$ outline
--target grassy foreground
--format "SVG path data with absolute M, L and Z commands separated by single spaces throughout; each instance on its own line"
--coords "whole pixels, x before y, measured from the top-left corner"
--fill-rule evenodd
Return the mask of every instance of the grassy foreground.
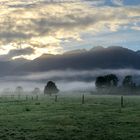
M 124 97 L 125 108 L 120 109 L 120 97 L 114 96 L 99 96 L 85 95 L 85 104 L 81 104 L 81 96 L 62 96 L 58 97 L 58 101 L 54 103 L 54 97 L 44 97 L 40 99 L 36 100 L 28 99 L 29 100 L 19 99 L 21 100 L 12 98 L 10 99 L 0 98 L 0 140 L 140 140 L 140 97 Z

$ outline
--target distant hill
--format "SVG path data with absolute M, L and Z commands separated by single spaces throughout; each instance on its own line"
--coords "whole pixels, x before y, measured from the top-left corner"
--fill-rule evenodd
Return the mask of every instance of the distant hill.
M 121 47 L 112 47 L 104 48 L 100 47 L 98 48 L 94 48 L 88 51 L 84 50 L 80 51 L 79 50 L 74 52 L 74 51 L 60 55 L 44 55 L 32 61 L 21 67 L 23 71 L 30 71 L 30 72 L 34 71 L 39 72 L 39 71 L 56 70 L 72 69 L 81 70 L 87 70 L 99 68 L 107 69 L 111 69 L 128 68 L 140 69 L 140 54 L 134 51 Z
M 45 54 L 31 61 L 23 60 L 19 61 L 17 60 L 9 62 L 0 62 L 0 67 L 2 68 L 0 71 L 1 74 L 7 73 L 7 70 L 12 72 L 10 73 L 15 73 L 34 72 L 42 72 L 50 70 L 64 70 L 68 69 L 81 70 L 91 70 L 99 68 L 102 69 L 121 69 L 125 68 L 140 69 L 140 55 L 139 51 L 136 52 L 132 50 L 126 48 L 120 47 L 111 47 L 105 48 L 101 47 L 98 47 L 88 50 L 80 50 L 72 51 L 59 55 Z
M 65 52 L 64 54 L 72 54 L 83 53 L 87 51 L 86 49 L 77 49 L 79 50 L 74 50 Z
M 10 61 L 0 61 L 0 76 L 10 75 L 14 74 L 19 73 L 18 70 L 20 67 L 23 67 L 23 65 L 28 63 L 30 61 L 25 59 L 19 58 L 21 59 L 10 60 L 12 61 L 8 60 Z

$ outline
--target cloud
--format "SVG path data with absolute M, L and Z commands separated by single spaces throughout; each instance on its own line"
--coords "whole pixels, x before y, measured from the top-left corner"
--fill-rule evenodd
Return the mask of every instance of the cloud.
M 135 79 L 138 75 L 140 80 L 140 71 L 135 69 L 116 69 L 118 70 L 110 69 L 96 69 L 94 70 L 86 70 L 88 71 L 82 70 L 73 70 L 57 71 L 50 71 L 46 72 L 34 73 L 28 75 L 16 77 L 12 77 L 16 79 L 14 80 L 18 80 L 39 81 L 44 81 L 51 80 L 65 82 L 65 81 L 68 82 L 80 81 L 85 82 L 90 82 L 95 81 L 96 77 L 102 75 L 106 75 L 112 73 L 117 75 L 120 79 L 121 80 L 124 76 L 129 75 L 131 75 L 135 77 Z
M 46 1 L 34 0 L 28 1 L 16 0 L 12 1 L 8 0 L 2 0 L 0 5 L 1 11 L 0 16 L 2 17 L 0 20 L 0 26 L 1 30 L 0 37 L 0 45 L 5 45 L 6 52 L 7 50 L 6 45 L 20 42 L 25 43 L 33 47 L 34 47 L 36 53 L 32 54 L 31 60 L 32 59 L 44 53 L 51 53 L 55 54 L 57 53 L 61 53 L 69 47 L 62 45 L 66 42 L 71 42 L 72 45 L 74 43 L 72 42 L 83 43 L 87 40 L 83 40 L 81 36 L 88 33 L 92 37 L 97 36 L 95 35 L 101 34 L 119 31 L 120 30 L 124 30 L 127 26 L 127 30 L 131 29 L 132 30 L 136 30 L 135 24 L 138 24 L 140 21 L 140 11 L 139 6 L 126 6 L 118 7 L 104 6 L 104 0 L 86 0 L 68 1 L 69 0 L 61 1 Z M 121 6 L 123 2 L 119 0 L 113 0 L 113 3 Z M 98 7 L 99 2 L 102 6 Z M 40 51 L 42 48 L 44 51 Z
M 28 75 L 22 76 L 11 76 L 1 77 L 0 80 L 0 89 L 7 88 L 7 84 L 9 88 L 14 91 L 16 87 L 20 85 L 21 86 L 26 90 L 30 90 L 31 92 L 35 87 L 39 87 L 43 92 L 44 87 L 49 80 L 53 80 L 61 91 L 65 91 L 80 90 L 84 91 L 88 90 L 92 90 L 92 92 L 95 88 L 95 80 L 97 76 L 104 75 L 112 73 L 117 75 L 119 79 L 120 84 L 125 75 L 131 75 L 133 76 L 133 80 L 137 83 L 138 86 L 140 83 L 140 72 L 139 70 L 131 69 L 120 69 L 116 70 L 110 69 L 102 70 L 104 69 L 97 69 L 99 70 L 95 70 L 83 71 L 84 70 L 78 71 L 73 70 L 59 71 L 51 71 L 40 73 L 33 73 Z
M 11 49 L 7 54 L 3 55 L 0 56 L 1 61 L 5 61 L 10 60 L 13 58 L 17 57 L 18 59 L 18 56 L 27 56 L 35 53 L 34 52 L 35 50 L 33 48 L 28 47 L 26 48 L 25 48 L 21 49 L 23 48 L 15 49 Z
M 117 5 L 118 6 L 123 6 L 124 1 L 123 3 L 123 1 L 125 0 L 111 0 L 113 4 Z
M 140 26 L 133 26 L 132 29 L 138 31 L 140 31 Z
M 29 47 L 27 48 L 22 49 L 18 49 L 10 50 L 10 53 L 9 51 L 8 55 L 13 56 L 27 55 L 34 53 L 34 49 Z

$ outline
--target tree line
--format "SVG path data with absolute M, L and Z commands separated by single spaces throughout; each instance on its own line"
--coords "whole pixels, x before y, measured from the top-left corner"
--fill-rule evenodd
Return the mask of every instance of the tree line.
M 95 84 L 97 90 L 100 89 L 123 89 L 121 88 L 126 89 L 131 89 L 129 88 L 134 89 L 136 87 L 136 83 L 133 81 L 133 77 L 130 75 L 125 76 L 122 81 L 123 82 L 119 82 L 119 77 L 118 79 L 117 75 L 113 74 L 107 74 L 109 75 L 100 76 L 96 77 Z M 56 85 L 53 81 L 49 81 L 45 87 L 44 90 L 44 94 L 48 94 L 50 95 L 55 94 L 59 92 L 59 90 Z
M 119 82 L 119 77 L 118 79 L 117 75 L 113 74 L 107 74 L 109 75 L 100 76 L 96 77 L 95 84 L 97 90 L 100 89 L 111 89 L 115 88 L 114 89 L 118 87 L 123 87 L 123 88 L 128 89 L 136 88 L 136 84 L 133 80 L 133 77 L 130 75 L 125 76 L 122 81 L 120 85 L 118 86 Z M 56 86 L 55 82 L 51 81 L 48 81 L 46 86 L 44 88 L 44 94 L 47 95 L 57 94 L 59 91 L 58 87 Z M 15 92 L 19 94 L 22 93 L 23 93 L 23 88 L 20 86 L 18 86 L 15 91 Z M 39 88 L 35 88 L 32 92 L 32 93 L 37 94 L 41 93 L 40 89 Z
M 109 75 L 102 76 L 98 76 L 96 79 L 95 84 L 96 88 L 99 88 L 97 89 L 101 88 L 105 88 L 118 87 L 119 79 L 115 74 L 107 74 Z M 127 75 L 127 77 L 126 75 L 122 81 L 121 86 L 122 87 L 127 88 L 131 88 L 136 87 L 136 83 L 133 81 L 133 77 L 131 75 Z

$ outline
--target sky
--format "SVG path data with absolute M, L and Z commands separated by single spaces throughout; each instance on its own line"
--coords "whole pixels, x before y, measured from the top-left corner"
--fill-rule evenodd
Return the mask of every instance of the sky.
M 122 46 L 129 49 L 138 50 L 140 49 L 140 0 L 0 0 L 0 7 L 1 10 L 0 15 L 0 56 L 6 56 L 13 59 L 18 58 L 34 59 L 40 56 L 45 53 L 58 54 L 68 51 L 78 49 L 89 49 L 98 46 L 102 46 L 106 47 L 111 46 Z

